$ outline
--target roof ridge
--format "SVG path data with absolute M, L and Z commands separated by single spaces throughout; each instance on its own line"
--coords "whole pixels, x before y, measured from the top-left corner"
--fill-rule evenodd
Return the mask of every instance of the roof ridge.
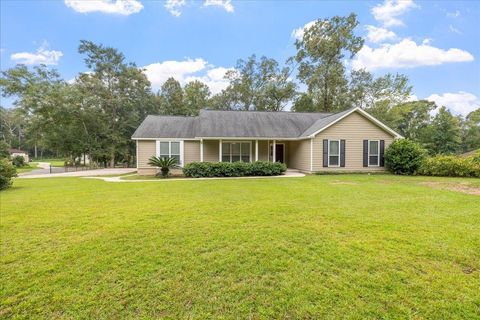
M 216 112 L 234 112 L 255 113 L 267 113 L 288 114 L 327 114 L 331 115 L 335 113 L 327 112 L 300 112 L 283 110 L 279 111 L 261 110 L 226 110 L 206 109 L 202 109 L 199 111 Z
M 192 116 L 176 115 L 147 115 L 147 117 L 151 116 L 152 117 L 162 117 L 179 118 L 195 118 L 199 116 Z

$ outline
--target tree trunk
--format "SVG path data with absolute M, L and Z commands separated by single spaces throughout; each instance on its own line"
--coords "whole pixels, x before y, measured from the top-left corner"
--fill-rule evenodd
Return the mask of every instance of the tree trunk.
M 115 153 L 116 152 L 112 151 L 110 163 L 111 168 L 114 168 L 115 166 Z
M 35 141 L 34 150 L 34 157 L 37 158 L 38 157 L 37 150 L 37 144 Z

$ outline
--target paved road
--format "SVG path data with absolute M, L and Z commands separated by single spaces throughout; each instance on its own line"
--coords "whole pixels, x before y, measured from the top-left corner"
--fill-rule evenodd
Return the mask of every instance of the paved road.
M 50 172 L 50 163 L 46 162 L 38 162 L 38 166 L 42 169 L 35 169 L 31 171 L 22 173 L 19 174 L 20 177 L 25 176 L 32 175 L 45 174 L 49 174 Z M 52 169 L 53 171 L 53 168 Z
M 30 172 L 19 175 L 19 178 L 23 179 L 36 178 L 46 178 L 69 177 L 85 177 L 89 176 L 110 175 L 120 175 L 128 173 L 132 173 L 137 170 L 134 168 L 124 168 L 102 169 L 88 170 L 72 172 L 64 172 L 64 168 L 55 168 L 61 170 L 60 172 L 49 174 L 49 163 L 47 167 L 42 167 L 42 169 L 35 169 Z

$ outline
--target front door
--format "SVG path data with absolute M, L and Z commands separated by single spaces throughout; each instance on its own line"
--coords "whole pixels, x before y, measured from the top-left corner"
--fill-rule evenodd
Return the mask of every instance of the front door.
M 285 149 L 284 151 L 285 145 L 283 144 L 276 144 L 276 153 L 275 158 L 277 163 L 278 162 L 285 163 L 284 154 L 285 156 Z

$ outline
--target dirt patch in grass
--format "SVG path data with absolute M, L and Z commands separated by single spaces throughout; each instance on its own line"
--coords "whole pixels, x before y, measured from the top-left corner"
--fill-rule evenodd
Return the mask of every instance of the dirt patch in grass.
M 480 196 L 480 187 L 474 186 L 464 182 L 454 183 L 432 182 L 421 182 L 420 185 L 422 185 L 430 187 L 436 189 L 448 190 L 453 191 L 460 192 L 468 194 Z
M 340 181 L 334 181 L 329 184 L 334 185 L 357 185 L 359 184 L 354 182 Z

